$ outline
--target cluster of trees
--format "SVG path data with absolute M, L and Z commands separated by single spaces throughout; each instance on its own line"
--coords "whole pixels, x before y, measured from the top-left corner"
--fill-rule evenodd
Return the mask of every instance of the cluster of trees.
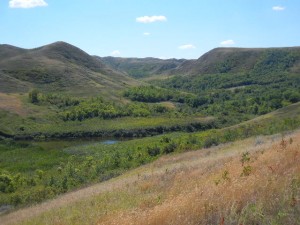
M 158 88 L 154 86 L 141 86 L 139 87 L 134 87 L 129 89 L 124 92 L 124 96 L 134 101 L 147 102 L 155 102 L 168 101 L 173 100 L 179 98 L 179 93 L 175 91 L 167 89 L 159 88 Z
M 85 119 L 94 118 L 110 119 L 114 118 L 130 116 L 135 117 L 144 117 L 153 116 L 164 113 L 168 112 L 170 109 L 162 105 L 158 104 L 151 104 L 135 103 L 131 103 L 124 105 L 118 105 L 111 102 L 105 101 L 101 98 L 91 99 L 82 101 L 77 105 L 73 107 L 70 107 L 61 113 L 61 115 L 64 121 L 72 120 L 71 121 L 77 120 L 81 121 Z
M 160 88 L 153 86 L 139 86 L 141 87 L 136 87 L 128 89 L 124 92 L 124 96 L 132 100 L 133 101 L 145 102 L 150 103 L 155 102 L 170 101 L 180 103 L 184 103 L 191 107 L 195 108 L 202 105 L 206 104 L 208 101 L 208 99 L 202 96 L 198 96 L 194 94 L 190 93 L 183 93 L 175 90 L 169 89 Z
M 97 181 L 104 181 L 121 174 L 124 171 L 152 161 L 162 154 L 168 154 L 176 150 L 176 146 L 177 146 L 173 140 L 169 138 L 168 141 L 162 141 L 159 147 L 159 151 L 153 154 L 152 150 L 154 146 L 143 147 L 145 146 L 132 147 L 128 146 L 120 148 L 115 151 L 105 151 L 98 155 L 73 155 L 63 162 L 53 168 L 44 170 L 38 169 L 29 173 L 11 173 L 4 170 L 0 170 L 0 204 L 24 205 L 43 201 L 43 200 L 51 198 L 59 194 L 72 190 L 85 184 Z
M 42 105 L 47 104 L 54 105 L 62 110 L 60 115 L 64 121 L 73 121 L 77 120 L 80 121 L 91 118 L 95 118 L 110 119 L 129 116 L 136 117 L 143 117 L 154 116 L 160 114 L 166 113 L 170 111 L 170 109 L 160 104 L 146 104 L 142 103 L 116 104 L 112 103 L 114 102 L 106 101 L 100 97 L 85 99 L 67 96 L 67 95 L 51 93 L 44 94 L 37 89 L 31 90 L 28 95 L 30 103 Z
M 38 90 L 38 89 L 34 89 L 30 91 L 28 95 L 29 101 L 34 104 L 48 104 L 55 105 L 60 108 L 75 106 L 79 104 L 82 100 L 78 98 L 74 97 L 71 97 L 66 95 L 53 93 L 49 93 L 45 94 Z
M 290 81 L 300 79 L 293 76 L 286 80 L 280 82 L 280 76 L 277 76 L 277 82 L 271 83 L 272 76 L 268 78 L 269 85 L 255 85 L 241 86 L 234 88 L 221 88 L 221 85 L 230 85 L 220 81 L 228 79 L 218 75 L 211 76 L 203 76 L 194 78 L 189 81 L 182 77 L 176 77 L 162 84 L 168 89 L 162 89 L 151 86 L 132 88 L 126 91 L 125 96 L 132 100 L 144 102 L 153 101 L 163 101 L 167 100 L 182 103 L 176 106 L 178 113 L 183 113 L 189 115 L 199 113 L 210 116 L 214 116 L 221 118 L 220 123 L 223 123 L 223 126 L 236 123 L 252 118 L 257 115 L 262 115 L 296 102 L 300 101 L 300 81 L 296 83 Z M 175 84 L 180 84 L 182 90 L 187 91 L 194 90 L 194 94 L 184 94 L 180 96 L 175 90 L 172 97 L 172 90 Z M 157 94 L 155 99 L 153 94 Z M 247 79 L 247 76 L 243 79 Z
M 267 51 L 266 51 L 259 61 L 255 65 L 253 70 L 252 73 L 259 74 L 263 74 L 280 73 L 288 69 L 292 66 L 293 66 L 296 61 L 300 59 L 300 56 L 299 51 L 285 50 L 281 50 L 271 49 Z

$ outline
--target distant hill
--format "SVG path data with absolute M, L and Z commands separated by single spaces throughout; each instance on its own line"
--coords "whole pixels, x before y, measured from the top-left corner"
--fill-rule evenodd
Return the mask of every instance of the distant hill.
M 159 79 L 161 75 L 179 75 L 185 77 L 190 75 L 231 74 L 236 74 L 246 76 L 241 78 L 243 82 L 237 82 L 243 84 L 249 73 L 255 74 L 256 78 L 262 74 L 285 72 L 296 74 L 300 74 L 300 47 L 282 48 L 217 48 L 210 51 L 196 60 L 174 59 L 168 59 L 164 60 L 155 58 L 127 58 L 91 56 L 75 46 L 62 42 L 55 42 L 55 43 L 33 49 L 24 49 L 8 45 L 0 45 L 0 92 L 9 93 L 27 92 L 33 88 L 38 88 L 47 92 L 59 91 L 77 95 L 95 95 L 100 94 L 108 97 L 115 96 L 121 91 L 129 87 L 142 84 L 136 79 L 153 77 Z M 175 86 L 181 87 L 184 83 L 179 80 Z M 186 80 L 185 84 L 190 83 L 195 84 L 193 80 Z M 233 77 L 230 83 L 236 83 Z
M 91 56 L 75 46 L 62 42 L 57 42 L 52 44 L 33 49 L 23 49 L 8 45 L 0 45 L 0 92 L 26 92 L 33 88 L 38 88 L 44 91 L 60 91 L 78 95 L 89 95 L 100 94 L 109 96 L 115 94 L 117 90 L 122 90 L 127 87 L 133 86 L 139 83 L 122 72 L 114 70 L 108 66 L 98 58 Z
M 187 61 L 188 60 L 182 59 L 164 59 L 166 60 L 155 58 L 131 58 L 109 57 L 104 57 L 99 59 L 101 59 L 101 60 L 110 66 L 115 69 L 126 73 L 130 76 L 134 78 L 143 78 L 148 77 L 153 75 L 157 75 L 169 73 L 169 71 L 173 70 L 177 68 L 183 63 Z
M 178 67 L 174 69 L 170 72 L 171 74 L 186 75 L 213 74 L 222 73 L 236 73 L 247 72 L 251 71 L 260 67 L 264 69 L 273 69 L 289 70 L 293 72 L 300 72 L 300 47 L 293 47 L 289 48 L 218 48 L 214 49 L 208 52 L 196 60 L 188 60 L 184 62 Z

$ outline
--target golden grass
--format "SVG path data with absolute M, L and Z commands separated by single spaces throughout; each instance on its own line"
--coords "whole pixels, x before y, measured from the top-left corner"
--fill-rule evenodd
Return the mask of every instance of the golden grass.
M 163 180 L 165 188 L 162 193 L 166 195 L 166 199 L 162 204 L 147 208 L 134 208 L 133 210 L 123 211 L 99 219 L 97 224 L 299 224 L 300 218 L 300 201 L 300 136 L 299 134 L 293 138 L 293 143 L 286 140 L 286 147 L 282 147 L 282 143 L 280 141 L 267 148 L 260 146 L 257 148 L 243 150 L 251 150 L 250 161 L 247 163 L 252 169 L 249 176 L 241 176 L 243 169 L 240 153 L 234 156 L 225 157 L 219 160 L 216 164 L 211 161 L 197 166 L 176 171 L 170 171 L 168 175 L 161 175 L 159 179 L 156 177 L 151 180 Z M 294 187 L 292 187 L 293 183 L 299 183 Z M 144 181 L 145 184 L 151 181 Z M 147 192 L 152 192 L 148 188 Z
M 72 197 L 52 201 L 52 206 L 38 212 L 27 211 L 31 216 L 24 217 L 21 221 L 11 219 L 7 224 L 15 222 L 22 224 L 59 224 L 63 225 L 72 224 L 154 224 L 216 224 L 220 225 L 235 224 L 290 224 L 295 225 L 300 223 L 300 131 L 291 136 L 285 137 L 283 142 L 280 135 L 268 137 L 253 138 L 208 149 L 184 153 L 180 155 L 173 155 L 165 156 L 153 163 L 130 172 L 119 178 L 102 184 L 72 193 Z M 250 159 L 242 164 L 241 160 L 243 152 L 249 152 Z M 12 216 L 19 217 L 18 211 Z

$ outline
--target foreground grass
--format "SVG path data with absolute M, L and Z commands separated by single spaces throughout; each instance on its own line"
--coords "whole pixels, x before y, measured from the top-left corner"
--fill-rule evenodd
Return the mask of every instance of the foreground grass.
M 91 222 L 97 224 L 214 224 L 299 224 L 300 220 L 300 148 L 300 133 L 287 139 L 280 140 L 271 145 L 251 146 L 245 147 L 245 143 L 240 143 L 244 153 L 249 151 L 249 161 L 243 165 L 241 164 L 242 153 L 233 152 L 229 155 L 223 152 L 217 154 L 220 158 L 216 161 L 209 156 L 202 156 L 201 164 L 189 166 L 189 161 L 180 167 L 167 170 L 164 174 L 152 176 L 145 178 L 136 185 L 131 186 L 136 191 L 129 194 L 138 193 L 138 203 L 130 208 L 117 210 L 107 215 L 99 216 L 96 221 Z
M 4 223 L 17 222 L 21 224 L 129 224 L 265 224 L 300 224 L 300 131 L 292 135 L 283 137 L 280 135 L 252 138 L 208 149 L 176 155 L 165 156 L 151 164 L 135 170 L 109 182 L 75 192 L 53 201 L 42 205 L 17 212 L 2 218 Z

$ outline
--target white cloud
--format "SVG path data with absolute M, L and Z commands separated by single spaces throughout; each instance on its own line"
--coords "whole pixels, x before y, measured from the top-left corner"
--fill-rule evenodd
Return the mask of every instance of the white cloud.
M 275 6 L 271 8 L 275 11 L 281 11 L 285 10 L 285 7 L 281 6 Z
M 120 54 L 122 53 L 118 50 L 115 50 L 111 52 L 111 55 L 115 57 L 122 55 Z
M 143 35 L 145 36 L 149 36 L 151 34 L 148 32 L 144 32 Z
M 167 21 L 167 18 L 164 16 L 144 16 L 136 18 L 136 22 L 143 23 L 148 23 L 159 22 L 163 22 Z
M 32 8 L 37 7 L 48 6 L 48 4 L 43 0 L 10 0 L 9 3 L 9 7 L 12 8 Z
M 191 44 L 188 44 L 184 45 L 177 47 L 182 50 L 194 49 L 197 48 L 193 45 Z
M 232 40 L 224 40 L 226 41 L 222 41 L 220 44 L 220 45 L 225 46 L 235 45 L 234 44 L 236 43 Z

